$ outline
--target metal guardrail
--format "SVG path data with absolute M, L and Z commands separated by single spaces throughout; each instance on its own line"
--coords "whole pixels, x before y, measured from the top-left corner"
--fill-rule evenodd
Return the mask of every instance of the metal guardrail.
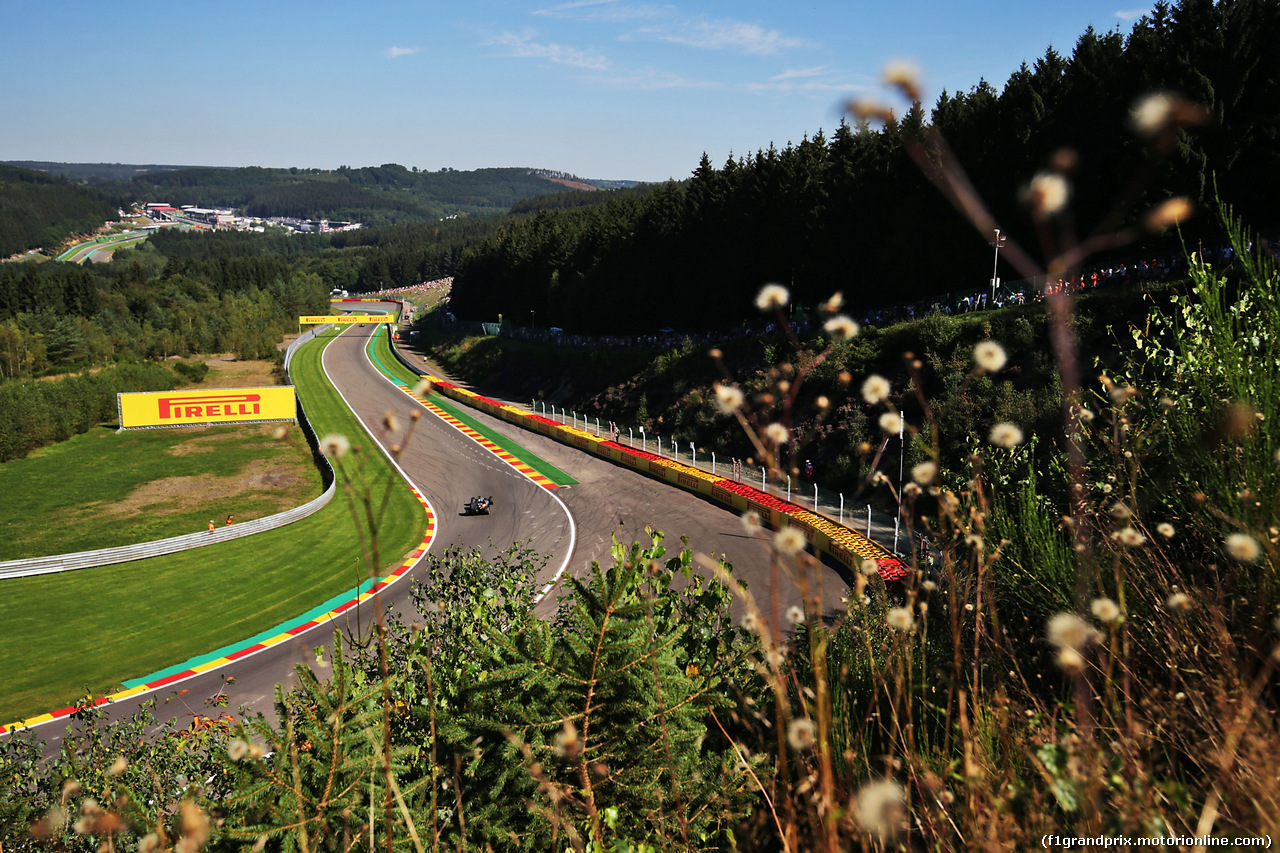
M 669 439 L 663 444 L 651 436 L 643 448 L 667 458 L 708 472 L 762 487 L 764 491 L 787 499 L 854 530 L 893 552 L 910 551 L 909 533 L 901 529 L 894 516 L 873 509 L 870 504 L 849 502 L 847 506 L 843 494 L 816 486 L 811 482 L 782 483 L 762 480 L 760 468 L 745 468 L 735 478 L 732 462 L 705 451 L 700 454 L 674 447 Z M 607 422 L 563 410 L 547 412 L 544 403 L 541 411 L 531 402 L 511 404 L 527 408 L 533 413 L 549 417 L 567 426 L 574 426 L 600 435 L 608 433 Z M 415 373 L 422 374 L 423 365 L 412 362 L 393 343 L 391 350 L 396 359 Z M 622 432 L 619 442 L 640 449 L 643 440 Z
M 336 478 L 330 463 L 319 450 L 319 442 L 299 401 L 297 411 L 299 423 L 322 473 L 326 488 L 320 496 L 298 507 L 269 516 L 215 529 L 132 545 L 36 558 L 0 562 L 0 579 L 41 575 L 114 564 L 170 554 L 227 541 L 282 527 L 313 514 L 330 502 L 336 492 Z M 285 374 L 288 379 L 288 367 L 294 351 L 326 327 L 320 327 L 299 337 L 287 348 L 285 358 Z

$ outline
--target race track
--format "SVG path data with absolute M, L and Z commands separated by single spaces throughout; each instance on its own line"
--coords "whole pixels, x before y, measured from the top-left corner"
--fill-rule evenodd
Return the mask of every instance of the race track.
M 415 408 L 423 414 L 397 461 L 434 510 L 437 530 L 431 551 L 438 554 L 451 545 L 487 550 L 521 541 L 550 556 L 542 581 L 550 580 L 561 567 L 574 576 L 586 578 L 592 560 L 608 561 L 613 536 L 627 542 L 645 540 L 645 525 L 664 531 L 669 554 L 679 549 L 682 535 L 695 550 L 727 557 L 768 616 L 802 601 L 795 583 L 780 577 L 776 591 L 767 547 L 747 535 L 736 514 L 713 503 L 474 410 L 467 413 L 578 479 L 578 485 L 550 490 L 538 485 L 435 415 L 383 377 L 364 352 L 374 326 L 350 326 L 325 350 L 324 367 L 330 378 L 367 427 L 379 435 L 384 414 L 391 410 L 404 425 Z M 315 647 L 331 648 L 333 626 L 321 626 L 294 639 L 156 693 L 116 702 L 106 709 L 110 718 L 130 716 L 142 701 L 159 698 L 158 716 L 188 719 L 192 713 L 210 714 L 202 699 L 224 689 L 223 676 L 236 678 L 226 690 L 229 708 L 248 707 L 272 716 L 275 685 L 292 682 L 296 662 L 316 662 Z M 833 569 L 823 567 L 814 579 L 822 586 L 827 611 L 837 608 L 846 584 Z M 462 507 L 472 495 L 493 495 L 496 506 L 489 516 L 464 517 Z M 399 608 L 406 606 L 412 581 L 406 577 L 382 597 L 384 605 Z M 37 729 L 49 752 L 56 751 L 66 725 L 55 722 Z M 536 608 L 543 617 L 552 613 L 560 589 L 554 589 Z M 368 445 L 368 436 L 350 437 L 353 443 Z M 181 697 L 163 702 L 179 688 L 186 691 Z M 361 617 L 367 627 L 370 613 L 367 605 Z M 739 617 L 744 606 L 738 601 L 733 608 Z

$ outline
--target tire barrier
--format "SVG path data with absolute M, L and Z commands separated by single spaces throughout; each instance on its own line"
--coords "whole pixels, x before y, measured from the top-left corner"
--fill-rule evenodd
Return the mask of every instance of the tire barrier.
M 0 579 L 41 575 L 114 564 L 166 555 L 248 536 L 282 527 L 315 513 L 329 503 L 336 492 L 336 476 L 328 460 L 320 451 L 318 439 L 299 401 L 297 407 L 298 422 L 312 451 L 313 458 L 321 472 L 325 488 L 320 496 L 298 507 L 266 517 L 237 523 L 231 526 L 132 545 L 36 558 L 0 562 Z M 288 366 L 295 350 L 314 337 L 322 327 L 299 337 L 287 349 L 285 359 L 285 375 L 288 382 Z
M 887 549 L 863 535 L 813 511 L 745 484 L 714 475 L 700 469 L 597 436 L 586 430 L 568 426 L 526 411 L 521 407 L 490 399 L 428 374 L 407 359 L 392 342 L 391 351 L 404 366 L 430 380 L 433 390 L 477 410 L 662 481 L 702 496 L 742 513 L 755 511 L 763 523 L 775 530 L 793 526 L 800 531 L 816 552 L 825 553 L 852 572 L 859 572 L 864 561 L 874 561 L 881 577 L 888 583 L 900 581 L 909 571 L 908 565 Z

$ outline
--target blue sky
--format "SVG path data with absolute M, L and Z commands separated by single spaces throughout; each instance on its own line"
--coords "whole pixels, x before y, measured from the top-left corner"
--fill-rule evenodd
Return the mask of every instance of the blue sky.
M 646 0 L 472 0 L 466 4 L 400 0 L 190 3 L 183 0 L 114 3 L 18 0 L 6 10 L 0 49 L 0 159 L 321 168 L 397 163 L 423 169 L 528 166 L 561 170 L 589 178 L 656 180 L 687 177 L 705 150 L 715 163 L 839 125 L 841 103 L 859 95 L 888 98 L 879 80 L 887 63 L 905 59 L 920 68 L 930 105 L 941 90 L 967 90 L 984 77 L 999 88 L 1022 61 L 1032 62 L 1051 45 L 1068 55 L 1085 27 L 1126 32 L 1147 8 L 1127 0 L 1006 0 L 862 2 L 650 2 Z

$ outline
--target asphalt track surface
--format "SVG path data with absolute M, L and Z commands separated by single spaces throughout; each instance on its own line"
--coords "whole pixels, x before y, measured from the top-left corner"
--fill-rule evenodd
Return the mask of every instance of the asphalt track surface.
M 381 422 L 389 410 L 405 425 L 414 409 L 422 415 L 397 461 L 431 506 L 436 518 L 436 534 L 430 552 L 438 554 L 451 545 L 491 552 L 518 540 L 551 557 L 540 581 L 549 581 L 560 570 L 580 578 L 588 577 L 593 559 L 607 565 L 614 536 L 623 542 L 646 541 L 645 526 L 664 531 L 669 555 L 681 549 L 680 536 L 687 536 L 692 549 L 729 559 L 736 577 L 744 580 L 767 618 L 803 600 L 796 583 L 773 568 L 766 544 L 747 535 L 736 513 L 694 495 L 470 409 L 468 414 L 574 477 L 577 485 L 551 490 L 539 486 L 426 409 L 383 376 L 364 353 L 375 326 L 350 326 L 328 346 L 322 361 L 331 380 L 372 434 L 381 435 Z M 333 630 L 354 627 L 355 617 L 348 615 L 351 625 L 326 625 L 218 669 L 157 691 L 114 703 L 103 709 L 109 719 L 127 718 L 145 701 L 156 698 L 158 719 L 190 720 L 192 714 L 217 715 L 202 702 L 225 688 L 230 709 L 248 708 L 274 718 L 274 696 L 277 683 L 294 684 L 296 663 L 316 664 L 315 647 L 332 648 Z M 821 586 L 826 611 L 835 610 L 847 584 L 833 568 L 823 566 L 810 577 Z M 381 596 L 383 606 L 406 609 L 413 580 L 423 572 L 421 565 Z M 67 721 L 55 721 L 35 729 L 48 754 L 57 752 Z M 474 495 L 493 495 L 496 505 L 489 516 L 464 516 L 461 508 Z M 536 608 L 539 615 L 550 616 L 565 585 L 564 577 Z M 360 617 L 366 627 L 372 614 L 365 604 Z M 735 601 L 735 617 L 745 612 L 745 604 Z M 234 677 L 235 683 L 224 688 L 223 677 Z M 368 435 L 352 441 L 368 445 Z

